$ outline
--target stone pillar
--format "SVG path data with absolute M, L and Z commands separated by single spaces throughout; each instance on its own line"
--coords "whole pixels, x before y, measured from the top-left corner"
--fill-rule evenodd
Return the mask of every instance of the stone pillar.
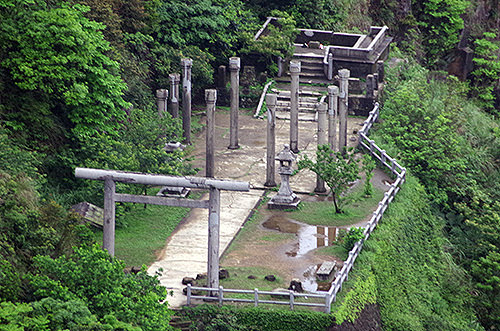
M 328 77 L 327 75 L 328 80 L 332 80 L 333 78 L 333 55 L 334 54 L 330 53 L 328 55 Z
M 385 77 L 384 75 L 385 73 L 384 61 L 377 61 L 377 70 L 379 81 L 384 81 Z
M 236 57 L 231 57 L 229 61 L 230 77 L 231 90 L 230 91 L 230 103 L 231 107 L 230 114 L 230 143 L 228 147 L 230 149 L 235 149 L 239 148 L 238 141 L 238 123 L 239 101 L 239 78 L 240 62 L 240 58 Z
M 156 92 L 157 101 L 158 113 L 159 117 L 163 117 L 164 115 L 167 111 L 167 106 L 168 90 L 164 89 L 157 89 Z
M 209 205 L 208 244 L 207 284 L 210 288 L 219 288 L 219 246 L 220 224 L 220 190 L 216 188 L 211 188 L 209 195 Z M 216 295 L 217 292 L 212 292 L 211 295 Z
M 217 81 L 218 87 L 223 88 L 227 87 L 226 86 L 227 81 L 226 74 L 226 66 L 222 65 L 221 64 L 218 68 L 218 72 Z
M 178 118 L 179 116 L 179 87 L 180 75 L 176 73 L 169 75 L 170 85 L 170 93 L 171 113 L 173 118 Z
M 185 139 L 185 144 L 191 144 L 191 83 L 191 79 L 192 59 L 185 58 L 181 60 L 182 71 L 183 87 L 182 105 L 183 107 L 183 135 Z
M 290 148 L 292 152 L 297 153 L 299 152 L 298 147 L 298 119 L 299 97 L 299 77 L 301 69 L 301 65 L 300 61 L 290 61 L 290 67 L 291 83 L 290 106 L 291 104 L 290 113 Z
M 282 58 L 283 57 L 279 57 L 277 58 L 277 62 L 278 70 L 277 77 L 282 77 L 283 73 L 283 62 L 284 62 Z
M 374 96 L 374 88 L 375 90 L 374 81 L 374 76 L 373 74 L 369 74 L 366 78 L 366 97 L 369 98 L 373 98 Z
M 347 146 L 347 124 L 348 102 L 348 79 L 350 75 L 350 71 L 347 69 L 342 69 L 338 71 L 340 79 L 340 85 L 339 104 L 338 102 L 340 124 L 339 133 L 339 149 L 344 155 L 345 149 Z
M 108 251 L 111 256 L 114 256 L 115 240 L 115 191 L 116 185 L 112 178 L 109 176 L 105 178 L 104 185 L 104 203 L 103 236 L 103 249 Z
M 267 187 L 276 187 L 275 176 L 275 142 L 276 136 L 275 132 L 276 118 L 276 114 L 277 94 L 266 94 L 267 118 L 267 148 L 266 150 L 267 156 L 266 181 L 264 185 Z
M 323 145 L 327 144 L 327 110 L 328 106 L 326 102 L 322 102 L 318 104 L 317 112 L 318 110 L 318 122 L 317 141 L 317 145 Z M 326 192 L 325 183 L 317 174 L 315 193 L 322 193 Z
M 206 111 L 206 177 L 214 177 L 215 166 L 214 163 L 214 154 L 215 144 L 214 140 L 215 116 L 215 112 L 217 95 L 217 91 L 214 89 L 205 89 Z
M 374 78 L 374 89 L 377 90 L 378 90 L 379 80 L 379 76 L 378 72 L 373 74 Z
M 337 129 L 338 117 L 338 102 L 339 88 L 336 86 L 332 85 L 328 87 L 328 143 L 330 147 L 333 151 L 337 151 L 338 149 Z

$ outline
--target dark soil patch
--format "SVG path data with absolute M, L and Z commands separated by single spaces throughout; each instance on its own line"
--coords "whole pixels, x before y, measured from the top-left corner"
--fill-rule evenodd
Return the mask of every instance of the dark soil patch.
M 382 330 L 382 326 L 379 306 L 376 304 L 369 304 L 362 310 L 358 319 L 354 321 L 354 323 L 349 322 L 345 322 L 340 325 L 334 325 L 330 327 L 327 331 L 378 331 Z

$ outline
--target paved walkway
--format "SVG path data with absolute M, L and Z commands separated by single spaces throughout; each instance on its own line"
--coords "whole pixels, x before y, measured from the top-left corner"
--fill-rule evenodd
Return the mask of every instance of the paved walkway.
M 266 121 L 240 114 L 239 122 L 240 126 L 239 135 L 239 141 L 240 149 L 232 150 L 227 149 L 229 142 L 229 111 L 218 110 L 216 114 L 216 135 L 215 178 L 248 181 L 252 189 L 248 192 L 221 192 L 221 206 L 220 253 L 222 254 L 241 227 L 250 213 L 264 193 L 264 186 L 266 170 Z M 161 271 L 160 281 L 169 291 L 173 291 L 173 296 L 167 299 L 171 307 L 179 307 L 186 303 L 186 297 L 182 294 L 182 290 L 185 286 L 180 283 L 185 276 L 194 277 L 199 273 L 204 273 L 207 269 L 208 213 L 206 209 L 192 209 L 186 220 L 179 225 L 167 242 L 160 259 L 152 264 L 148 270 L 148 274 L 154 274 Z M 299 149 L 301 153 L 311 155 L 315 153 L 316 145 L 316 122 L 299 122 Z M 294 191 L 307 192 L 313 192 L 317 178 L 310 171 L 303 171 L 291 178 L 291 186 Z M 201 169 L 198 176 L 204 176 L 205 150 L 205 131 L 195 138 L 193 155 L 195 159 L 194 165 Z M 277 136 L 276 152 L 278 153 L 289 140 L 289 121 L 278 121 L 276 128 Z M 349 119 L 349 134 L 360 128 L 362 123 L 363 119 Z M 279 184 L 279 175 L 276 173 L 276 180 Z M 208 194 L 202 198 L 208 200 Z M 357 141 L 350 141 L 351 146 Z

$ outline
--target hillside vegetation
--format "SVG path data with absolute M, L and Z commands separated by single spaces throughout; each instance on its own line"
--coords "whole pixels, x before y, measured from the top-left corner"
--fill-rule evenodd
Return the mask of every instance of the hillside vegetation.
M 294 26 L 359 32 L 371 25 L 388 25 L 396 43 L 392 54 L 401 59 L 387 70 L 381 120 L 371 137 L 409 170 L 410 178 L 362 253 L 344 298 L 337 303 L 336 322 L 353 320 L 366 303 L 378 303 L 384 330 L 500 329 L 500 95 L 500 17 L 497 0 L 430 0 L 408 1 L 294 0 L 290 1 L 236 0 L 50 0 L 0 0 L 0 328 L 24 330 L 167 330 L 171 311 L 159 303 L 167 293 L 147 274 L 124 275 L 123 263 L 100 251 L 74 214 L 66 212 L 69 206 L 83 200 L 102 205 L 102 184 L 74 179 L 73 170 L 78 166 L 171 174 L 194 174 L 184 152 L 165 153 L 164 144 L 181 136 L 181 121 L 168 115 L 158 118 L 153 91 L 168 86 L 168 73 L 180 72 L 180 58 L 193 58 L 193 94 L 195 102 L 203 103 L 203 89 L 214 86 L 214 70 L 231 56 L 241 56 L 244 64 L 255 64 L 264 79 L 276 70 L 272 57 L 288 55 Z M 252 40 L 265 16 L 280 16 L 285 33 L 271 35 L 263 45 Z M 466 49 L 472 51 L 472 71 L 461 81 L 446 73 L 449 64 Z M 295 316 L 262 313 L 263 318 L 279 324 L 280 316 L 292 324 Z M 139 193 L 148 189 L 123 186 L 121 192 Z M 250 313 L 232 313 L 248 322 Z M 257 92 L 263 82 L 255 81 L 251 89 Z M 127 213 L 129 207 L 120 207 L 118 213 Z M 310 315 L 307 322 L 321 317 Z

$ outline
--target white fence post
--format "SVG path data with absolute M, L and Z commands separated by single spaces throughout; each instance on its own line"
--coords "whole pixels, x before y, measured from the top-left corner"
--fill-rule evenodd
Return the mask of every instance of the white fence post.
M 191 304 L 191 284 L 187 284 L 187 306 L 190 306 Z
M 258 305 L 259 297 L 258 290 L 256 287 L 254 290 L 254 306 L 257 307 Z
M 219 306 L 222 306 L 223 304 L 223 286 L 219 286 L 219 295 L 218 299 L 219 303 Z
M 294 308 L 294 294 L 292 290 L 290 290 L 290 307 L 292 311 Z

